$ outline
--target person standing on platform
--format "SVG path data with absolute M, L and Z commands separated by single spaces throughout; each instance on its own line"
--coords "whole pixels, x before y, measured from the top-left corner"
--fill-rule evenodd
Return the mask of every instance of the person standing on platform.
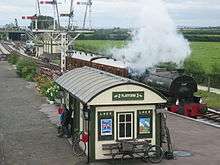
M 61 105 L 60 109 L 59 114 L 61 114 L 60 118 L 60 122 L 61 124 L 62 130 L 58 135 L 58 137 L 63 137 L 63 136 L 67 138 L 70 138 L 71 137 L 70 133 L 69 126 L 71 119 L 71 114 L 70 110 L 69 110 L 65 107 L 67 106 Z

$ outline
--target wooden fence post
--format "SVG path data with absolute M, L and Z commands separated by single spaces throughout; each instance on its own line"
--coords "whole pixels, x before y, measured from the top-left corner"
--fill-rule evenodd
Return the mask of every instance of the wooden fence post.
M 209 74 L 208 76 L 208 92 L 210 92 L 211 84 L 211 78 Z

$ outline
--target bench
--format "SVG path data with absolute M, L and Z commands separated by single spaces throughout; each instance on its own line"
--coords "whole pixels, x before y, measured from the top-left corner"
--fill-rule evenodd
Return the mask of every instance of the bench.
M 134 140 L 132 141 L 118 141 L 117 143 L 105 144 L 102 145 L 102 150 L 110 150 L 111 152 L 107 154 L 102 154 L 105 156 L 112 156 L 113 159 L 115 159 L 115 156 L 120 155 L 122 155 L 122 159 L 126 156 L 131 156 L 129 157 L 134 158 L 134 154 L 138 154 L 143 153 L 143 155 L 146 151 L 146 146 L 149 145 L 149 141 L 138 141 Z
M 119 143 L 113 143 L 109 144 L 103 144 L 102 146 L 102 150 L 106 150 L 104 151 L 109 150 L 111 151 L 111 153 L 105 154 L 102 155 L 106 156 L 112 156 L 113 160 L 114 159 L 116 155 L 120 155 L 120 152 L 119 151 L 121 147 L 120 145 L 122 144 Z

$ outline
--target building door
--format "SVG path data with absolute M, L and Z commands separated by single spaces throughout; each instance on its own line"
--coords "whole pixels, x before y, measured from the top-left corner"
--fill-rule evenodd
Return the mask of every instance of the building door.
M 133 139 L 133 130 L 134 128 L 133 113 L 118 113 L 117 116 L 117 136 L 118 140 L 131 139 Z

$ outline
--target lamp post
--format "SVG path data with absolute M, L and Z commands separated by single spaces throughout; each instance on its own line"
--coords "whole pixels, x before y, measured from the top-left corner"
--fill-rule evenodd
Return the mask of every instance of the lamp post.
M 90 110 L 89 110 L 87 105 L 84 105 L 83 110 L 83 115 L 85 120 L 88 121 L 90 116 Z
M 87 163 L 91 162 L 90 161 L 90 139 L 89 141 L 90 137 L 90 132 L 89 127 L 90 127 L 89 123 L 90 119 L 90 107 L 89 109 L 87 105 L 84 105 L 83 110 L 83 114 L 85 122 L 86 121 L 88 121 L 88 131 L 87 129 L 88 133 L 88 150 Z
M 63 90 L 60 90 L 59 93 L 59 98 L 61 102 L 62 105 L 63 103 L 63 99 L 65 96 L 65 94 Z

